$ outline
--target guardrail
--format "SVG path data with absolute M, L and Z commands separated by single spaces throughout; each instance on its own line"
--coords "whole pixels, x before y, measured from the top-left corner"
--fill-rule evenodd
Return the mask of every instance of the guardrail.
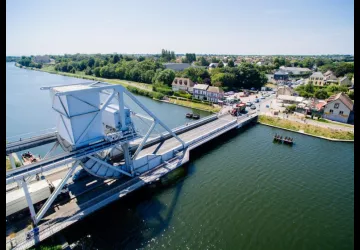
M 43 130 L 41 130 L 37 132 L 31 132 L 17 135 L 11 136 L 6 137 L 7 144 L 12 143 L 18 141 L 19 141 L 19 139 L 23 140 L 28 139 L 26 140 L 36 137 L 34 138 L 45 135 L 49 135 L 57 132 L 56 127 L 52 128 L 50 128 Z M 16 140 L 11 140 L 9 139 L 19 138 Z M 41 132 L 43 133 L 39 134 L 37 134 Z M 27 136 L 29 135 L 34 135 L 32 136 Z M 44 132 L 45 130 L 45 134 Z
M 81 205 L 81 211 L 78 207 L 61 214 L 56 218 L 48 221 L 38 226 L 36 231 L 36 235 L 46 234 L 51 235 L 61 230 L 62 228 L 61 226 L 57 226 L 60 228 L 54 229 L 53 226 L 56 223 L 64 222 L 70 219 L 74 220 L 74 217 L 78 216 L 81 217 L 80 213 L 86 213 L 85 210 L 93 210 L 90 213 L 97 210 L 111 202 L 111 200 L 107 203 L 103 203 L 112 196 L 123 190 L 129 190 L 125 187 L 129 188 L 136 184 L 141 184 L 143 185 L 147 183 L 140 179 L 141 176 L 145 176 L 152 172 L 153 172 L 165 165 L 170 166 L 177 164 L 178 155 L 167 162 L 162 164 L 157 167 L 150 170 L 144 173 L 140 176 L 132 179 L 126 182 L 121 184 L 113 189 L 103 193 L 100 195 L 82 204 Z M 25 244 L 29 241 L 33 241 L 34 233 L 34 229 L 24 232 L 12 239 L 7 240 L 5 244 L 10 244 L 15 241 L 17 246 L 21 244 Z M 29 232 L 31 236 L 29 237 Z

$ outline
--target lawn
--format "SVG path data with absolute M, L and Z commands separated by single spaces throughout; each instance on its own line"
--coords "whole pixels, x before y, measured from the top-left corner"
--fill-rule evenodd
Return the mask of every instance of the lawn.
M 275 126 L 295 131 L 297 131 L 301 130 L 308 134 L 316 136 L 320 136 L 332 139 L 350 140 L 354 140 L 354 133 L 353 133 L 346 131 L 338 131 L 333 129 L 325 128 L 307 124 L 303 124 L 298 122 L 281 119 L 276 117 L 272 117 L 261 115 L 260 114 L 258 121 L 263 124 L 266 124 Z

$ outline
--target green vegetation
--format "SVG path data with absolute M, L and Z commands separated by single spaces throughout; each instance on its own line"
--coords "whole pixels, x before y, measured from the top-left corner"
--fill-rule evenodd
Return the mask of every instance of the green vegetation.
M 354 133 L 353 133 L 346 131 L 338 131 L 333 129 L 325 128 L 317 126 L 307 124 L 303 124 L 298 122 L 281 119 L 277 117 L 272 117 L 261 115 L 260 115 L 258 120 L 260 123 L 279 127 L 295 131 L 297 132 L 301 130 L 308 134 L 316 136 L 319 136 L 328 138 L 333 139 L 350 140 L 354 140 Z
M 10 160 L 7 156 L 6 158 L 6 170 L 11 170 L 12 168 Z M 21 165 L 21 163 L 17 161 L 15 161 L 15 165 L 16 167 L 20 167 Z
M 42 66 L 42 64 L 33 62 L 32 59 L 32 57 L 28 57 L 22 56 L 20 60 L 16 62 L 19 64 L 26 67 L 35 68 L 41 68 Z
M 199 103 L 192 101 L 186 100 L 182 98 L 178 97 L 169 97 L 169 103 L 177 104 L 178 105 L 188 107 L 190 108 L 202 110 L 215 113 L 220 111 L 221 108 L 219 107 L 215 107 L 212 105 L 205 102 L 198 101 Z
M 295 111 L 296 109 L 296 105 L 294 104 L 292 105 L 290 105 L 286 107 L 286 111 L 288 112 L 292 112 L 291 113 Z
M 243 63 L 236 67 L 221 67 L 213 69 L 210 72 L 211 83 L 215 86 L 221 86 L 227 90 L 234 90 L 249 89 L 253 87 L 256 89 L 259 89 L 267 83 L 267 78 L 264 72 L 261 72 L 257 67 L 252 64 L 248 63 Z
M 311 97 L 315 97 L 319 99 L 325 99 L 329 97 L 334 94 L 338 93 L 343 92 L 353 97 L 353 93 L 350 93 L 349 89 L 345 86 L 343 86 L 332 84 L 324 87 L 318 86 L 314 86 L 311 82 L 307 84 L 298 86 L 295 90 L 299 93 L 300 96 L 307 98 Z
M 196 61 L 196 57 L 195 53 L 186 53 L 185 56 L 185 58 L 182 58 L 182 62 L 185 63 L 191 63 L 195 61 Z
M 30 249 L 33 250 L 61 250 L 62 248 L 62 246 L 61 245 L 49 246 L 44 245 L 40 245 L 40 246 L 33 248 Z

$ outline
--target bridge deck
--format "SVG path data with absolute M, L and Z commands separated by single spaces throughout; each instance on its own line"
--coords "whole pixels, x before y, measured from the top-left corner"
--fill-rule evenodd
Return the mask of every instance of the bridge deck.
M 181 159 L 178 155 L 167 163 L 163 163 L 159 166 L 139 176 L 131 179 L 127 178 L 123 178 L 119 180 L 108 181 L 105 185 L 102 185 L 92 190 L 73 199 L 69 202 L 61 206 L 58 206 L 56 210 L 52 210 L 43 220 L 44 223 L 39 226 L 40 234 L 30 239 L 26 240 L 26 229 L 18 233 L 16 240 L 17 244 L 16 249 L 26 249 L 47 238 L 55 233 L 76 222 L 91 213 L 99 209 L 150 182 L 155 181 L 162 176 L 168 173 L 184 163 L 188 161 L 188 154 L 190 150 L 207 141 L 220 135 L 229 130 L 240 126 L 247 123 L 256 116 L 246 117 L 242 117 L 240 120 L 228 115 L 223 116 L 223 117 L 182 134 L 180 138 L 186 142 L 188 142 L 195 137 L 205 135 L 212 130 L 223 126 L 237 120 L 238 121 L 205 138 L 190 145 L 184 156 Z M 172 138 L 162 143 L 162 149 L 158 150 L 157 154 L 161 154 L 181 145 L 176 139 Z M 161 143 L 143 149 L 138 157 L 148 154 L 152 154 Z M 7 237 L 7 249 L 11 242 Z

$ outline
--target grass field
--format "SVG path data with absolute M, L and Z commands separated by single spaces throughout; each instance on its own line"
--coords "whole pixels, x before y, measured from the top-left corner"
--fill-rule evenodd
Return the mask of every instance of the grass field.
M 312 125 L 304 124 L 293 121 L 286 120 L 262 115 L 260 115 L 258 121 L 261 123 L 275 126 L 291 130 L 298 131 L 302 130 L 303 131 L 308 134 L 316 136 L 320 136 L 332 139 L 350 140 L 354 140 L 354 133 L 349 132 L 345 131 L 339 131 L 332 129 L 325 128 Z
M 206 104 L 198 103 L 193 102 L 184 100 L 178 100 L 173 98 L 169 98 L 169 103 L 173 103 L 174 104 L 191 108 L 202 110 L 215 113 L 219 111 L 220 111 L 221 108 L 219 107 L 214 107 Z

